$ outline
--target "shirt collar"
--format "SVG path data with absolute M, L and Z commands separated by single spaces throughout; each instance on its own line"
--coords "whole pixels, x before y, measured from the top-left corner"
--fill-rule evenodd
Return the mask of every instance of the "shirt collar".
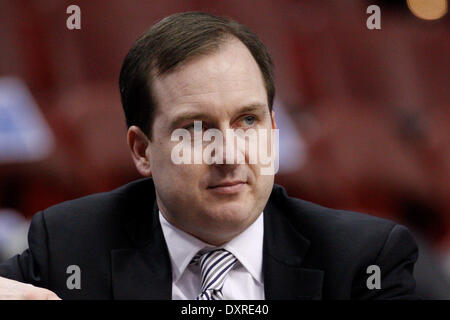
M 261 213 L 254 223 L 241 233 L 230 241 L 220 247 L 232 252 L 238 260 L 257 282 L 263 284 L 262 267 L 263 235 L 264 230 L 263 225 L 263 214 Z M 189 234 L 174 226 L 167 221 L 159 210 L 159 217 L 164 236 L 167 244 L 172 265 L 173 281 L 177 282 L 197 252 L 203 249 L 210 250 L 212 246 Z

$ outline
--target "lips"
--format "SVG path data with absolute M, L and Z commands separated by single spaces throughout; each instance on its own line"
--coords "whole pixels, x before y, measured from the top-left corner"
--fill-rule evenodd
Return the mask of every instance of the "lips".
M 227 181 L 212 185 L 208 187 L 208 190 L 214 194 L 219 195 L 234 195 L 238 194 L 243 191 L 244 191 L 244 188 L 247 184 L 248 183 L 240 180 L 235 180 L 237 181 Z
M 236 181 L 231 181 L 221 182 L 221 183 L 210 186 L 207 188 L 216 188 L 225 187 L 229 187 L 237 185 L 246 183 L 246 182 L 239 180 L 234 180 Z

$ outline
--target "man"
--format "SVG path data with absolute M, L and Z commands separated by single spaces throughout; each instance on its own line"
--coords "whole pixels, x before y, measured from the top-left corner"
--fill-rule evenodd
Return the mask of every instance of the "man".
M 155 25 L 136 42 L 124 61 L 120 77 L 120 89 L 128 127 L 127 139 L 136 168 L 145 178 L 110 192 L 90 196 L 57 205 L 35 214 L 29 232 L 29 249 L 0 266 L 0 298 L 76 299 L 414 299 L 413 266 L 417 258 L 417 246 L 406 228 L 389 221 L 361 214 L 329 209 L 288 196 L 283 188 L 274 184 L 274 174 L 264 174 L 262 162 L 250 163 L 251 147 L 227 152 L 232 142 L 225 132 L 260 130 L 272 131 L 277 129 L 273 109 L 274 89 L 271 59 L 264 46 L 252 32 L 236 22 L 202 13 L 182 13 L 167 17 Z M 210 128 L 225 135 L 223 149 L 215 149 L 213 162 L 174 163 L 174 151 L 178 143 L 172 138 L 177 129 L 195 135 L 206 133 Z M 235 161 L 238 153 L 246 159 L 244 163 Z M 223 155 L 223 162 L 214 158 Z

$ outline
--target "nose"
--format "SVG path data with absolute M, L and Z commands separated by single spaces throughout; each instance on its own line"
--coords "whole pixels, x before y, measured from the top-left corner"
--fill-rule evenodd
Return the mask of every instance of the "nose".
M 224 164 L 231 165 L 235 165 L 244 164 L 246 160 L 245 142 L 240 141 L 240 137 L 235 134 L 234 130 L 230 129 L 227 129 L 224 136 L 224 143 L 223 154 Z
M 207 146 L 204 150 L 204 155 L 208 158 L 207 163 L 213 165 L 222 167 L 225 166 L 228 168 L 232 168 L 242 164 L 246 164 L 246 156 L 245 143 L 240 142 L 237 140 L 241 139 L 235 134 L 233 130 L 229 128 L 226 128 L 221 130 L 217 130 L 216 133 L 221 136 L 219 137 L 216 135 L 214 138 L 214 142 Z M 214 147 L 211 145 L 214 144 Z

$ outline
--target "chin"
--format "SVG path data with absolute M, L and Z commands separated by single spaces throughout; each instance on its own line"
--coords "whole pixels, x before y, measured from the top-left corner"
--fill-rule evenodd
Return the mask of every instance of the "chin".
M 226 228 L 239 226 L 247 223 L 255 215 L 253 208 L 249 206 L 244 204 L 234 203 L 225 204 L 216 206 L 212 210 L 208 210 L 207 215 L 210 219 L 210 221 L 220 227 Z

